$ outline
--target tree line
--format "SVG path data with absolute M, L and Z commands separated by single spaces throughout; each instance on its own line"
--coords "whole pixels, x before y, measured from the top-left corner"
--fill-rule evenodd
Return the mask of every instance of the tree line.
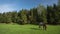
M 39 22 L 43 22 L 49 24 L 60 24 L 60 6 L 55 4 L 52 5 L 54 6 L 48 6 L 47 4 L 47 7 L 45 7 L 42 5 L 40 5 L 36 7 L 29 10 L 25 9 L 23 9 L 17 12 L 17 11 L 8 12 L 0 13 L 0 23 L 8 23 L 6 24 L 11 23 L 23 24 L 21 25 L 26 24 L 39 24 Z

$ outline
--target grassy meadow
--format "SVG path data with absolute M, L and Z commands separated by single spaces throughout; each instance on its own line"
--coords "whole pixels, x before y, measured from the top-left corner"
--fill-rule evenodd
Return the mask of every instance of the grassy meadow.
M 38 28 L 38 25 L 29 25 L 31 24 L 27 25 L 20 25 L 14 24 L 16 25 L 8 24 L 0 24 L 0 34 L 60 34 L 60 25 L 54 25 L 56 26 L 52 25 L 47 25 L 47 30 L 46 31 Z

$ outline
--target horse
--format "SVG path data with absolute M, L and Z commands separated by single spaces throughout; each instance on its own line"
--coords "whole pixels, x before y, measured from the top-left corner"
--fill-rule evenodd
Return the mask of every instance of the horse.
M 47 30 L 45 29 L 47 28 L 46 23 L 42 22 L 39 23 L 39 27 L 40 29 L 42 25 L 43 30 Z

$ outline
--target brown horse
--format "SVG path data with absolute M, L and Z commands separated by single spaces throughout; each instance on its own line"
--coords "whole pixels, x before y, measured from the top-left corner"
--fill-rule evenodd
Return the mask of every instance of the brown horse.
M 47 26 L 46 27 L 46 23 L 41 22 L 39 23 L 39 27 L 40 29 L 42 25 L 43 30 L 46 30 Z

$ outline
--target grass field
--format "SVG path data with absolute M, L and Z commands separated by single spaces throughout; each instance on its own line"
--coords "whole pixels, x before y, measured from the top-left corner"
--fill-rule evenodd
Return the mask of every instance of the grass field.
M 39 29 L 38 26 L 39 25 L 19 25 L 15 24 L 17 25 L 7 24 L 0 24 L 0 34 L 60 34 L 60 25 L 55 25 L 57 26 L 51 25 L 47 25 L 47 30 L 46 31 L 44 30 Z

